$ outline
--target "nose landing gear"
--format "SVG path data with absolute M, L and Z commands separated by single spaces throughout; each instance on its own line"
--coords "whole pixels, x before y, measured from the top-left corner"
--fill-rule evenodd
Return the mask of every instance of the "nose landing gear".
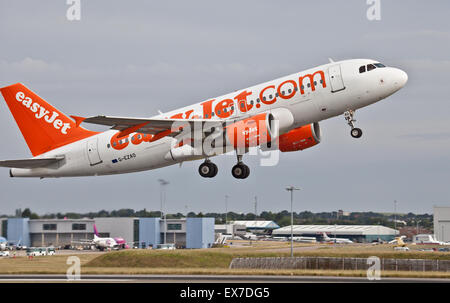
M 356 122 L 356 120 L 354 118 L 354 113 L 356 113 L 352 110 L 349 110 L 344 113 L 345 120 L 346 120 L 348 125 L 351 127 L 351 131 L 350 133 L 353 138 L 360 138 L 362 135 L 362 130 L 359 128 L 354 127 L 354 122 Z

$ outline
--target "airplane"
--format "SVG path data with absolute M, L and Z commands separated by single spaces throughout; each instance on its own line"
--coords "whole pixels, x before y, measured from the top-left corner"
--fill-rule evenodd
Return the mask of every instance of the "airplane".
M 308 237 L 302 236 L 298 236 L 296 237 L 292 237 L 292 240 L 295 242 L 308 243 L 316 243 L 317 241 L 316 237 Z M 289 237 L 289 241 L 291 238 L 291 237 Z
M 330 243 L 343 244 L 348 244 L 355 243 L 349 239 L 343 238 L 332 238 L 328 237 L 328 235 L 324 232 L 323 231 L 322 235 L 324 242 Z
M 90 240 L 88 240 L 72 241 L 72 243 L 84 245 L 92 245 L 96 247 L 98 249 L 102 251 L 106 249 L 118 249 L 120 248 L 119 244 L 114 238 L 108 237 L 100 237 L 96 227 L 94 223 L 94 239 Z M 122 238 L 118 238 L 119 240 L 123 240 Z
M 117 246 L 117 248 L 127 249 L 130 248 L 130 247 L 124 238 L 120 237 L 115 237 L 111 239 L 113 239 Z M 98 238 L 96 239 L 101 239 L 99 235 L 98 231 L 95 224 L 94 225 L 94 240 L 96 236 Z
M 0 251 L 6 250 L 8 246 L 8 242 L 7 241 L 4 237 L 0 237 Z
M 334 62 L 331 58 L 329 63 L 198 103 L 148 118 L 105 116 L 101 115 L 91 117 L 67 116 L 20 83 L 4 87 L 0 90 L 21 131 L 32 154 L 33 158 L 0 161 L 0 166 L 11 168 L 8 174 L 12 177 L 37 177 L 42 178 L 110 175 L 150 170 L 194 160 L 204 159 L 198 170 L 202 177 L 211 178 L 217 175 L 218 168 L 209 158 L 230 152 L 236 153 L 237 161 L 231 171 L 234 178 L 245 179 L 250 175 L 250 169 L 243 161 L 243 157 L 253 147 L 273 151 L 290 152 L 302 150 L 316 145 L 321 142 L 320 121 L 344 114 L 344 118 L 351 129 L 351 136 L 359 139 L 362 135 L 362 129 L 355 127 L 355 111 L 384 99 L 401 89 L 407 83 L 408 75 L 398 68 L 388 67 L 373 59 L 353 59 Z M 80 123 L 89 123 L 111 127 L 103 132 L 90 131 L 82 127 Z
M 406 236 L 398 236 L 400 237 L 395 237 L 395 239 L 391 241 L 387 242 L 390 244 L 397 244 L 395 245 L 394 246 L 394 250 L 407 251 L 411 250 L 409 248 L 403 240 L 404 238 L 405 240 Z

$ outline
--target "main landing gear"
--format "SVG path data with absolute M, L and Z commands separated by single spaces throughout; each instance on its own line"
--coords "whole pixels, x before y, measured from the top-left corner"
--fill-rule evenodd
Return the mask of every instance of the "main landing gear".
M 250 171 L 249 167 L 242 162 L 242 155 L 238 155 L 237 158 L 238 158 L 238 162 L 237 164 L 233 166 L 232 171 L 231 170 L 233 177 L 234 177 L 238 179 L 244 179 L 248 177 L 250 173 Z M 199 174 L 203 177 L 208 178 L 212 178 L 216 176 L 218 172 L 218 169 L 216 165 L 208 159 L 206 159 L 199 167 Z
M 248 177 L 250 173 L 250 171 L 249 167 L 242 162 L 242 155 L 237 155 L 237 158 L 238 162 L 232 169 L 232 176 L 238 179 L 244 179 Z
M 218 168 L 217 165 L 212 162 L 208 159 L 199 166 L 199 174 L 203 177 L 207 178 L 211 178 L 216 176 L 218 172 Z
M 362 130 L 359 128 L 354 127 L 354 122 L 356 122 L 356 120 L 354 118 L 354 113 L 356 113 L 352 110 L 349 110 L 344 113 L 345 120 L 346 120 L 348 125 L 351 127 L 351 131 L 350 133 L 353 138 L 360 138 L 362 135 Z

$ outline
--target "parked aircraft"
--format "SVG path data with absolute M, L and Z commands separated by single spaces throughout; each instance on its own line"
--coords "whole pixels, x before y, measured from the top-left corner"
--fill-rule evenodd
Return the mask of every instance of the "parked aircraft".
M 362 136 L 362 129 L 355 127 L 355 111 L 386 98 L 399 90 L 406 84 L 408 77 L 404 71 L 393 67 L 387 67 L 373 59 L 353 59 L 330 63 L 230 93 L 149 118 L 98 116 L 89 117 L 67 116 L 20 83 L 1 88 L 1 92 L 21 131 L 34 158 L 0 161 L 0 166 L 10 167 L 10 177 L 37 177 L 41 178 L 108 175 L 150 170 L 197 159 L 206 159 L 199 167 L 201 177 L 211 178 L 217 175 L 218 168 L 209 158 L 231 151 L 236 151 L 237 161 L 231 170 L 233 177 L 243 179 L 249 177 L 250 169 L 243 162 L 243 157 L 251 147 L 259 147 L 263 150 L 279 150 L 283 152 L 299 151 L 316 145 L 321 142 L 320 121 L 343 114 L 351 130 L 351 137 L 358 138 Z M 111 127 L 106 132 L 94 132 L 81 127 L 80 123 L 90 123 Z
M 310 237 L 298 236 L 296 237 L 292 237 L 292 238 L 294 242 L 309 243 L 316 243 L 317 241 L 316 237 Z M 289 239 L 290 241 L 290 236 Z
M 121 237 L 114 237 L 113 239 L 117 246 L 117 248 L 124 249 L 128 249 L 129 247 L 129 246 L 125 239 Z M 98 237 L 96 238 L 98 239 L 102 239 L 99 234 L 95 224 L 94 225 L 94 236 Z M 112 238 L 108 238 L 110 239 Z
M 8 242 L 7 241 L 4 237 L 0 237 L 0 251 L 6 250 L 8 246 Z
M 328 236 L 324 231 L 322 234 L 324 243 L 325 242 L 332 243 L 342 244 L 346 244 L 355 243 L 349 239 L 343 238 L 332 238 L 328 237 Z
M 98 249 L 102 251 L 106 249 L 119 249 L 119 245 L 114 238 L 108 237 L 100 237 L 96 227 L 94 224 L 94 238 L 91 240 L 82 240 L 72 241 L 72 244 L 88 245 L 93 246 Z

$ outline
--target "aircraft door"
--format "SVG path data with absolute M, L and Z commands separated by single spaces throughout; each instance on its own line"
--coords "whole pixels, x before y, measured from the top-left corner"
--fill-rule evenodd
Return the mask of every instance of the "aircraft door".
M 330 66 L 328 72 L 331 85 L 331 91 L 332 93 L 340 91 L 345 89 L 345 86 L 342 78 L 341 69 L 340 65 L 332 65 L 334 66 Z
M 87 143 L 87 152 L 90 164 L 92 166 L 102 163 L 98 149 L 98 138 L 96 137 L 93 138 L 88 140 Z

